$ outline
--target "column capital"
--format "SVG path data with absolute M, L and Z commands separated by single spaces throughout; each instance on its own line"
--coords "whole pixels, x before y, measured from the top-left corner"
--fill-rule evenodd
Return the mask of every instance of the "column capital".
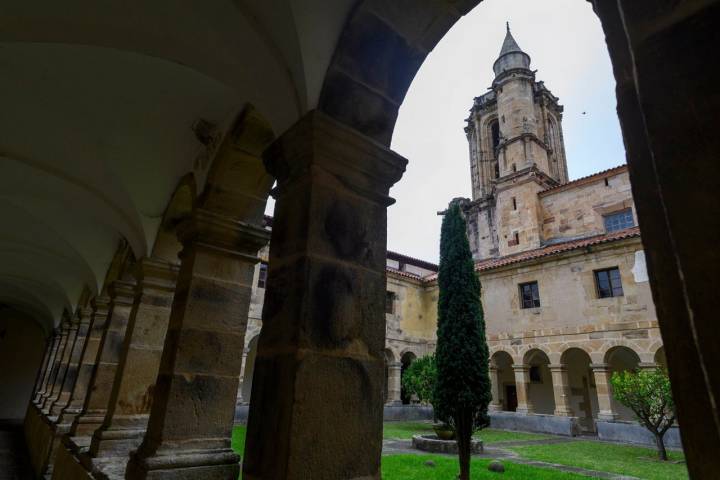
M 528 372 L 531 367 L 531 365 L 527 364 L 513 364 L 512 367 L 515 372 Z
M 563 371 L 567 371 L 568 365 L 566 364 L 548 364 L 548 367 L 551 372 L 553 371 L 557 371 L 561 372 Z
M 611 367 L 608 363 L 591 363 L 589 366 L 593 371 L 604 372 L 610 371 Z
M 389 362 L 387 365 L 389 369 L 402 369 L 402 363 L 398 361 L 393 361 L 395 362 Z
M 652 362 L 641 362 L 638 364 L 638 368 L 644 370 L 653 370 L 659 367 L 658 363 Z
M 185 247 L 192 245 L 199 245 L 219 251 L 224 251 L 227 255 L 243 257 L 256 263 L 258 250 L 269 243 L 270 232 L 263 227 L 250 224 L 240 221 L 232 217 L 222 215 L 202 208 L 194 209 L 191 216 L 180 223 L 177 228 L 178 237 Z
M 136 263 L 133 270 L 133 274 L 137 282 L 138 288 L 144 290 L 149 289 L 163 291 L 171 293 L 175 292 L 175 285 L 179 269 L 178 265 L 151 257 L 144 257 Z
M 118 304 L 123 305 L 132 306 L 134 300 L 136 288 L 136 284 L 134 281 L 126 280 L 115 280 L 109 285 L 108 290 L 109 296 L 111 300 L 111 304 L 116 305 Z
M 93 310 L 93 314 L 107 315 L 110 306 L 111 298 L 107 295 L 102 294 L 94 297 L 90 302 L 91 306 Z
M 407 160 L 384 145 L 339 122 L 321 111 L 314 110 L 308 113 L 270 145 L 263 155 L 264 162 L 267 169 L 278 181 L 278 186 L 275 190 L 276 194 L 281 192 L 291 180 L 318 173 L 318 169 L 331 175 L 342 186 L 365 198 L 386 206 L 391 205 L 395 201 L 388 196 L 390 187 L 400 180 L 406 168 Z

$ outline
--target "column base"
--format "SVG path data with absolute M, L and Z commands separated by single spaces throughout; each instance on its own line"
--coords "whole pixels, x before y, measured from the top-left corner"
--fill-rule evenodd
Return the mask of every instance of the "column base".
M 102 426 L 105 418 L 105 412 L 99 413 L 101 412 L 87 412 L 84 414 L 80 414 L 74 421 L 72 430 L 74 436 L 92 436 L 96 430 Z
M 132 455 L 127 467 L 126 477 L 140 480 L 186 480 L 190 478 L 202 478 L 206 480 L 225 480 L 238 478 L 240 473 L 239 456 L 229 448 L 207 451 L 175 451 L 169 450 L 160 455 L 144 458 L 140 457 L 136 454 Z
M 525 415 L 530 415 L 535 413 L 533 408 L 531 407 L 522 407 L 518 406 L 515 411 L 515 413 Z
M 101 428 L 96 430 L 93 436 L 89 452 L 92 457 L 103 457 L 120 456 L 125 457 L 133 450 L 137 449 L 141 444 L 146 431 L 146 428 L 113 428 L 107 429 Z
M 570 417 L 574 417 L 575 415 L 573 411 L 572 410 L 568 408 L 563 408 L 565 409 L 556 409 L 553 413 L 553 415 L 557 416 Z
M 503 407 L 502 404 L 489 404 L 488 406 L 488 410 L 493 412 L 502 411 L 503 411 Z
M 617 413 L 605 411 L 600 411 L 597 415 L 597 419 L 601 421 L 605 421 L 612 422 L 616 421 L 619 417 Z

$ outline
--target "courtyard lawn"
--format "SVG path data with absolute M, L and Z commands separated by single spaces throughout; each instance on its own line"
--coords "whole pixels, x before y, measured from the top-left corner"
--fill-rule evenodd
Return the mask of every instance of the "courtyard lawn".
M 383 439 L 398 439 L 407 440 L 411 439 L 413 435 L 422 434 L 433 434 L 432 424 L 427 422 L 384 422 Z M 552 437 L 545 435 L 521 432 L 506 431 L 493 429 L 485 429 L 476 433 L 475 436 L 480 438 L 487 444 L 499 442 L 514 441 L 540 440 Z
M 673 461 L 684 460 L 683 453 L 668 451 L 671 462 L 659 462 L 655 449 L 590 441 L 575 441 L 556 444 L 507 447 L 519 454 L 524 458 L 620 474 L 634 476 L 648 480 L 684 480 L 689 478 L 685 464 L 670 463 Z
M 429 455 L 387 455 L 382 457 L 382 480 L 446 480 L 456 478 L 458 473 L 458 459 L 453 457 Z M 471 479 L 476 480 L 484 479 L 523 480 L 572 480 L 587 479 L 587 477 L 575 474 L 561 472 L 556 470 L 534 467 L 502 461 L 506 469 L 504 475 L 488 471 L 487 466 L 491 459 L 472 459 L 471 464 Z M 435 463 L 434 468 L 424 465 L 429 460 Z
M 244 451 L 246 434 L 246 425 L 237 425 L 233 427 L 231 442 L 231 447 L 236 453 L 240 455 L 244 455 Z

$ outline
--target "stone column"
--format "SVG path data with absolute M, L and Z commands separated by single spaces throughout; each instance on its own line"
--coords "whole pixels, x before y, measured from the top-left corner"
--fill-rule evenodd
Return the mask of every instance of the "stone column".
M 79 365 L 89 329 L 91 316 L 79 309 L 78 314 L 78 325 L 73 346 L 69 356 L 69 362 L 66 368 L 65 377 L 60 389 L 60 393 L 56 401 L 50 407 L 50 416 L 60 415 L 62 411 L 68 404 L 77 379 Z
M 387 403 L 395 405 L 401 404 L 401 382 L 402 362 L 393 362 L 388 364 L 388 390 Z
M 83 410 L 75 419 L 71 431 L 71 436 L 90 436 L 102 423 L 107 412 L 111 392 L 129 317 L 133 302 L 135 290 L 135 285 L 133 281 L 116 280 L 109 286 L 108 291 L 111 299 L 107 322 L 98 351 L 95 367 Z
M 60 329 L 56 329 L 51 340 L 49 348 L 49 354 L 40 385 L 33 397 L 32 402 L 37 405 L 39 404 L 45 393 L 46 393 L 52 372 L 62 335 Z
M 126 330 L 125 339 L 116 372 L 107 413 L 102 426 L 94 433 L 89 451 L 91 456 L 126 456 L 132 450 L 138 447 L 145 433 L 153 397 L 169 320 L 178 267 L 169 263 L 150 258 L 144 258 L 135 265 L 137 284 L 137 292 Z
M 491 366 L 489 368 L 489 373 L 491 384 L 492 399 L 488 407 L 488 411 L 502 411 L 503 407 L 502 400 L 500 396 L 502 386 L 500 378 L 501 372 L 497 367 Z
M 59 399 L 61 391 L 63 387 L 70 360 L 71 355 L 73 351 L 79 327 L 79 319 L 72 318 L 69 322 L 66 339 L 58 367 L 57 374 L 50 393 L 43 402 L 42 411 L 45 415 L 50 415 L 51 406 Z
M 530 365 L 524 364 L 514 364 L 513 368 L 515 375 L 516 383 L 517 405 L 516 412 L 524 414 L 534 414 L 534 407 L 532 404 L 529 393 L 530 383 L 529 373 Z
M 385 314 L 386 208 L 394 201 L 388 196 L 390 187 L 401 178 L 407 161 L 378 143 L 314 110 L 279 138 L 264 154 L 266 167 L 277 179 L 275 215 L 270 246 L 269 274 L 255 368 L 243 470 L 243 479 L 379 479 L 382 441 L 383 398 L 385 379 Z
M 567 365 L 563 364 L 548 364 L 552 378 L 555 406 L 554 415 L 571 417 L 575 415 L 570 402 L 570 389 Z
M 48 364 L 51 360 L 52 346 L 54 342 L 54 334 L 46 338 L 46 346 L 44 350 L 43 359 L 39 369 L 37 373 L 31 396 L 31 403 L 33 402 L 35 397 L 40 390 L 41 389 L 44 377 L 48 368 Z
M 81 356 L 77 378 L 74 388 L 67 406 L 63 410 L 58 421 L 59 424 L 71 424 L 75 418 L 82 410 L 87 394 L 96 362 L 99 347 L 106 325 L 108 313 L 110 298 L 106 296 L 94 297 L 91 304 L 93 310 L 91 321 L 86 341 Z
M 617 419 L 619 415 L 614 411 L 612 401 L 612 387 L 610 383 L 610 379 L 612 372 L 609 364 L 601 363 L 603 364 L 590 364 L 594 377 L 598 400 L 599 411 L 597 416 L 598 420 L 613 421 Z
M 70 329 L 70 322 L 65 318 L 59 328 L 60 329 L 58 343 L 54 357 L 46 386 L 37 403 L 39 409 L 43 408 L 48 397 L 50 397 L 57 379 L 60 368 L 61 362 L 67 342 Z
M 126 477 L 134 479 L 178 479 L 201 478 L 235 480 L 239 474 L 238 457 L 232 450 L 230 444 L 254 268 L 258 250 L 267 243 L 269 234 L 264 228 L 248 224 L 198 208 L 191 217 L 178 226 L 178 235 L 183 245 L 182 260 L 148 426 L 143 442 L 128 464 Z

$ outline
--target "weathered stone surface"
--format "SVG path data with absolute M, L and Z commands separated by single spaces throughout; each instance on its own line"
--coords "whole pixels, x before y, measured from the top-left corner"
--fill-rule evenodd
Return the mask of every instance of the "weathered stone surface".
M 454 454 L 458 454 L 458 446 L 456 440 L 445 440 L 439 439 L 436 435 L 432 434 L 433 435 L 414 435 L 412 438 L 412 444 L 414 448 L 431 453 Z M 481 440 L 471 439 L 471 453 L 480 454 L 484 451 L 483 441 Z

